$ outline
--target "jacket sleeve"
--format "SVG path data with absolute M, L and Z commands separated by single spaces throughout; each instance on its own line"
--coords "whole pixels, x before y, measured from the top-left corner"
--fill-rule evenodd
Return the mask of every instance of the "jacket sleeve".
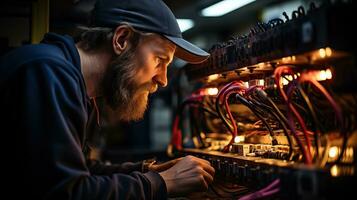
M 102 162 L 98 160 L 87 160 L 87 164 L 89 168 L 89 170 L 92 174 L 101 175 L 109 175 L 115 173 L 123 173 L 128 174 L 135 171 L 142 172 L 143 172 L 143 161 L 135 162 L 126 162 L 118 164 L 105 164 Z
M 82 85 L 81 73 L 53 60 L 32 61 L 30 66 L 24 67 L 19 74 L 15 89 L 21 91 L 19 96 L 19 111 L 16 115 L 18 122 L 18 130 L 24 131 L 26 140 L 24 146 L 26 165 L 26 171 L 23 175 L 30 180 L 27 186 L 31 191 L 30 195 L 36 199 L 166 199 L 166 188 L 165 183 L 161 176 L 154 172 L 143 173 L 137 172 L 126 174 L 115 173 L 110 175 L 92 175 L 88 169 L 81 148 L 85 134 L 87 118 L 85 102 Z

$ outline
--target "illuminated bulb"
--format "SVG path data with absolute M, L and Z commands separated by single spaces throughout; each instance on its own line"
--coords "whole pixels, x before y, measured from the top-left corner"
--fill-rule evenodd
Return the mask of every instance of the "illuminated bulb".
M 234 138 L 234 142 L 237 143 L 244 142 L 245 140 L 244 136 L 237 136 Z
M 213 95 L 211 96 L 216 95 L 218 94 L 218 89 L 216 88 L 207 88 L 207 90 L 206 90 L 208 95 Z
M 265 64 L 266 63 L 259 63 L 258 66 L 258 68 L 264 68 Z
M 322 70 L 320 71 L 316 74 L 316 80 L 321 81 L 327 80 L 326 79 L 326 71 Z
M 326 71 L 326 79 L 332 79 L 332 73 L 330 69 L 326 69 L 325 73 Z
M 247 89 L 249 87 L 249 83 L 248 82 L 244 82 L 244 85 Z
M 327 47 L 325 50 L 326 52 L 326 56 L 329 57 L 332 55 L 332 51 L 331 48 Z
M 282 61 L 285 62 L 291 61 L 291 57 L 289 56 L 288 57 L 284 57 L 283 56 Z
M 325 58 L 326 56 L 326 50 L 322 48 L 320 49 L 319 50 L 319 54 L 321 58 Z
M 208 82 L 213 81 L 219 78 L 219 74 L 215 74 L 208 76 Z
M 339 170 L 337 166 L 338 165 L 333 165 L 330 170 L 330 171 L 331 176 L 335 177 L 338 176 L 339 172 Z
M 292 60 L 295 61 L 296 59 L 296 57 L 294 56 L 292 56 Z
M 292 75 L 289 75 L 285 77 L 290 81 L 294 80 L 293 79 L 293 76 Z
M 289 81 L 283 78 L 282 79 L 282 84 L 284 85 L 288 85 L 289 83 Z
M 334 146 L 330 148 L 329 151 L 329 157 L 331 158 L 335 158 L 338 154 L 338 147 Z

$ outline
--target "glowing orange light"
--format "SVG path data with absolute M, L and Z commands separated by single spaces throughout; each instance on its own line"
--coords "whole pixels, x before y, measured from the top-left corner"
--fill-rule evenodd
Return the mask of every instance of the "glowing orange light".
M 208 77 L 208 82 L 210 82 L 218 79 L 219 78 L 219 74 L 214 74 L 209 76 Z
M 332 79 L 332 73 L 330 69 L 325 69 L 327 70 L 322 70 L 317 72 L 315 75 L 315 79 L 318 81 L 323 81 L 328 79 Z
M 319 49 L 319 54 L 321 58 L 325 58 L 326 56 L 326 50 L 324 48 L 320 48 L 322 49 Z
M 328 47 L 325 49 L 326 55 L 328 57 L 330 57 L 332 54 L 332 49 Z
M 210 95 L 217 95 L 218 93 L 218 89 L 216 88 L 207 88 L 206 91 L 207 94 Z
M 317 75 L 316 79 L 319 81 L 323 81 L 326 80 L 326 72 L 324 71 L 320 71 Z
M 245 141 L 245 137 L 243 136 L 235 136 L 234 141 L 236 143 L 244 142 Z
M 332 79 L 332 73 L 330 69 L 326 69 L 325 73 L 326 71 L 326 79 Z
M 285 62 L 291 61 L 292 58 L 289 56 L 288 57 L 284 57 L 283 56 L 282 61 Z
M 282 85 L 288 85 L 289 83 L 289 81 L 287 79 L 283 78 L 282 77 L 280 83 L 281 81 Z
M 246 88 L 250 87 L 249 86 L 249 83 L 247 81 L 243 83 Z
M 338 165 L 333 165 L 330 170 L 330 172 L 331 176 L 335 177 L 339 175 L 339 170 L 337 166 Z
M 328 154 L 330 158 L 334 158 L 337 157 L 338 153 L 338 147 L 334 146 L 329 149 L 329 154 Z

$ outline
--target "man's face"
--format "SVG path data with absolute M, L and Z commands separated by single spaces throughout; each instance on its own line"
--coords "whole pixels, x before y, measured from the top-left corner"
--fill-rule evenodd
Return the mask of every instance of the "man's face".
M 148 95 L 156 91 L 159 86 L 165 87 L 167 84 L 167 66 L 171 63 L 176 47 L 167 40 L 160 36 L 155 34 L 147 34 L 142 36 L 136 49 L 132 53 L 132 55 L 120 55 L 111 62 L 108 73 L 115 73 L 114 78 L 110 81 L 110 85 L 105 85 L 105 87 L 111 87 L 110 89 L 112 94 L 109 102 L 117 102 L 114 104 L 110 105 L 112 109 L 110 116 L 115 118 L 115 121 L 119 120 L 124 121 L 137 120 L 142 119 L 148 104 Z

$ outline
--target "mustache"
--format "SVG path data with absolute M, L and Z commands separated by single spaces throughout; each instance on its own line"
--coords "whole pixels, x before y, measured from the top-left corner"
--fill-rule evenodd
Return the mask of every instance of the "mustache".
M 158 84 L 150 82 L 148 83 L 143 84 L 140 88 L 142 88 L 143 91 L 149 91 L 150 95 L 151 94 L 157 91 L 158 87 Z
M 150 93 L 152 93 L 156 92 L 158 88 L 158 84 L 151 84 L 151 86 L 149 90 Z

